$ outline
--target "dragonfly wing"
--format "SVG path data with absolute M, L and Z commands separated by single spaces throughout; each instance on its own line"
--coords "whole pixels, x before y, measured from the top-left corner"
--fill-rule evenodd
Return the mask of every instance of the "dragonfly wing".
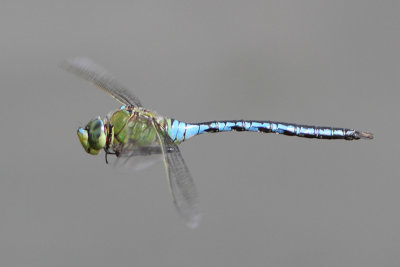
M 162 136 L 159 132 L 157 132 L 158 138 L 163 152 L 165 168 L 174 204 L 179 214 L 186 220 L 186 225 L 190 228 L 196 228 L 200 222 L 200 218 L 198 194 L 192 177 L 186 165 L 177 145 L 175 144 L 167 137 Z
M 108 160 L 115 168 L 126 167 L 130 170 L 141 170 L 149 167 L 163 160 L 162 154 L 160 146 L 155 147 L 138 147 L 130 151 L 124 151 L 117 156 L 119 157 L 112 157 L 113 155 L 110 156 Z
M 148 126 L 143 128 L 154 129 L 148 133 L 154 133 L 154 140 L 144 146 L 143 139 L 128 138 L 122 143 L 120 142 L 114 143 L 112 149 L 118 155 L 117 165 L 137 166 L 137 164 L 144 161 L 144 165 L 148 163 L 154 158 L 156 163 L 159 159 L 163 159 L 168 180 L 174 204 L 179 213 L 184 219 L 188 227 L 193 228 L 197 227 L 200 221 L 200 217 L 197 191 L 193 180 L 181 154 L 178 147 L 170 138 L 155 120 L 147 119 Z M 126 136 L 136 136 L 133 132 L 134 127 L 127 128 Z M 146 162 L 146 159 L 151 160 Z
M 64 61 L 61 66 L 66 70 L 80 77 L 93 83 L 98 87 L 105 91 L 113 97 L 120 102 L 125 105 L 138 107 L 142 107 L 140 100 L 123 86 L 118 83 L 105 69 L 95 63 L 91 60 L 87 58 L 77 58 L 66 61 Z

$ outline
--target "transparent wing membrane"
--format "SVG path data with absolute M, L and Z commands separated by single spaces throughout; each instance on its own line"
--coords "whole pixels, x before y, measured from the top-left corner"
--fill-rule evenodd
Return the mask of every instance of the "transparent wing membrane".
M 154 139 L 154 141 L 148 144 L 144 145 L 139 144 L 139 141 L 132 138 L 128 138 L 125 143 L 120 143 L 120 142 L 113 144 L 112 149 L 116 153 L 118 158 L 115 162 L 114 166 L 124 166 L 129 167 L 136 170 L 146 168 L 162 160 L 162 150 L 158 139 Z M 133 124 L 131 127 L 124 128 L 127 136 L 133 136 Z M 153 124 L 151 120 L 147 120 L 148 127 L 154 128 Z
M 115 154 L 117 158 L 114 163 L 114 166 L 119 165 L 131 166 L 135 169 L 145 168 L 163 159 L 170 189 L 174 204 L 178 212 L 184 219 L 188 227 L 193 228 L 197 227 L 200 221 L 200 217 L 197 191 L 193 180 L 180 152 L 178 147 L 155 121 L 148 120 L 149 126 L 154 128 L 156 133 L 156 137 L 153 142 L 144 145 L 140 143 L 143 139 L 136 140 L 132 138 L 127 139 L 125 143 L 118 142 L 114 144 L 109 154 Z M 91 82 L 109 94 L 124 105 L 138 107 L 142 107 L 140 100 L 121 85 L 104 69 L 89 59 L 83 58 L 76 58 L 71 60 L 63 62 L 62 67 L 66 70 L 82 78 Z M 135 136 L 131 128 L 125 133 L 129 136 Z
M 179 214 L 183 217 L 186 222 L 186 225 L 190 228 L 195 228 L 199 225 L 201 217 L 199 210 L 199 203 L 197 190 L 192 177 L 186 165 L 177 145 L 172 142 L 169 137 L 162 136 L 158 131 L 157 135 L 163 151 L 165 168 L 174 204 Z
M 148 119 L 146 124 L 153 129 L 156 135 L 153 141 L 147 145 L 140 144 L 141 139 L 137 140 L 130 138 L 124 143 L 120 143 L 114 144 L 112 150 L 116 152 L 117 158 L 113 165 L 118 166 L 132 167 L 134 169 L 143 169 L 163 160 L 165 167 L 166 174 L 174 204 L 178 212 L 184 219 L 188 228 L 193 228 L 197 227 L 200 221 L 198 194 L 192 177 L 186 165 L 178 147 L 155 121 Z M 134 136 L 133 129 L 128 127 L 127 136 Z
M 122 167 L 126 167 L 132 170 L 141 170 L 149 167 L 163 160 L 162 151 L 159 145 L 156 147 L 145 147 L 135 148 L 131 151 L 127 151 L 120 154 L 118 156 L 115 160 L 111 160 L 113 166 L 117 168 Z
M 100 66 L 96 64 L 91 60 L 86 58 L 76 58 L 70 60 L 64 61 L 61 65 L 61 67 L 70 72 L 86 80 L 91 82 L 101 89 L 105 91 L 113 97 L 120 102 L 125 105 L 138 107 L 142 107 L 140 100 L 132 93 L 123 86 L 116 81 L 105 69 Z

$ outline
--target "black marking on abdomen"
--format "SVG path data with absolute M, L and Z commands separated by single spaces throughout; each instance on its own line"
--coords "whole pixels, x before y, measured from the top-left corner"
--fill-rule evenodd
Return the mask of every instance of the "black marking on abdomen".
M 283 130 L 279 133 L 281 134 L 289 136 L 292 136 L 296 135 L 296 132 L 291 131 L 287 130 Z
M 238 132 L 242 131 L 246 131 L 246 129 L 244 127 L 240 126 L 232 126 L 231 129 L 236 131 L 240 131 Z
M 315 138 L 315 135 L 313 134 L 308 134 L 310 133 L 304 134 L 306 133 L 302 133 L 298 134 L 299 137 L 310 138 Z
M 270 133 L 273 131 L 271 129 L 264 127 L 258 127 L 258 131 L 261 132 L 266 133 Z
M 212 133 L 219 132 L 219 129 L 215 128 L 210 128 L 206 129 L 203 131 Z

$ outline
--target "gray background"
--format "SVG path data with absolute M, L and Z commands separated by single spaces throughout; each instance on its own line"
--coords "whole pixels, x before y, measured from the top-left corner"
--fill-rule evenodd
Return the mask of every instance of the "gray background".
M 399 140 L 400 2 L 393 1 L 84 1 L 2 1 L 0 9 L 0 107 L 2 152 L 0 156 L 0 266 L 398 266 L 400 262 L 400 214 Z M 187 121 L 204 121 L 218 119 L 263 119 L 370 130 L 377 136 L 373 141 L 322 141 L 271 135 L 243 133 L 203 135 L 181 145 L 181 149 L 199 189 L 203 214 L 202 224 L 195 230 L 188 230 L 172 206 L 162 163 L 140 172 L 118 171 L 105 164 L 103 155 L 94 158 L 82 151 L 75 130 L 97 115 L 103 116 L 119 106 L 111 97 L 57 67 L 61 61 L 76 56 L 87 56 L 104 66 L 137 94 L 146 106 L 164 115 Z

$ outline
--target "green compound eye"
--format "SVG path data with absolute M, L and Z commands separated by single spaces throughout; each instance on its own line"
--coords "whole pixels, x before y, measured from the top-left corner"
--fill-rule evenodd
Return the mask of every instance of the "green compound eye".
M 89 153 L 89 149 L 88 136 L 88 132 L 82 128 L 79 128 L 77 132 L 77 134 L 82 146 L 87 153 Z
M 85 128 L 86 129 L 80 128 L 78 129 L 77 134 L 82 146 L 86 152 L 93 155 L 97 155 L 100 151 L 100 150 L 104 148 L 106 144 L 106 136 L 103 122 L 99 117 L 90 121 Z

